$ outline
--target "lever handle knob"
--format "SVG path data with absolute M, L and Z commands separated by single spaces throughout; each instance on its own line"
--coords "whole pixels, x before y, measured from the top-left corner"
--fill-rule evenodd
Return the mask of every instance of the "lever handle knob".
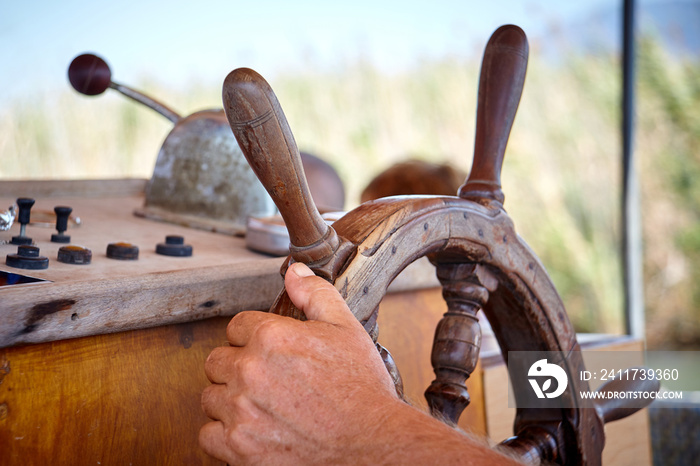
M 83 54 L 76 57 L 69 66 L 68 73 L 69 81 L 75 90 L 85 95 L 92 96 L 101 94 L 110 87 L 111 81 L 111 71 L 108 64 L 101 58 L 92 54 Z
M 181 120 L 180 115 L 166 105 L 130 87 L 111 81 L 111 71 L 107 63 L 101 58 L 92 54 L 83 54 L 76 57 L 69 66 L 68 73 L 68 77 L 71 84 L 76 91 L 85 95 L 92 96 L 102 94 L 108 88 L 112 88 L 121 93 L 127 97 L 148 107 L 159 113 L 172 122 L 176 124 Z
M 335 231 L 322 218 L 313 202 L 305 176 L 299 152 L 290 128 L 277 99 L 269 84 L 255 70 L 240 68 L 231 72 L 226 78 L 223 85 L 223 96 L 224 109 L 233 132 L 248 162 L 276 204 L 289 231 L 291 256 L 297 261 L 304 262 L 311 266 L 328 261 L 339 247 L 339 240 Z
M 474 155 L 471 172 L 466 182 L 459 190 L 459 196 L 465 199 L 476 200 L 489 199 L 503 203 L 504 195 L 501 189 L 500 175 L 507 143 L 524 85 L 529 49 L 526 35 L 519 27 L 512 25 L 505 25 L 496 30 L 487 44 L 483 57 L 479 85 Z

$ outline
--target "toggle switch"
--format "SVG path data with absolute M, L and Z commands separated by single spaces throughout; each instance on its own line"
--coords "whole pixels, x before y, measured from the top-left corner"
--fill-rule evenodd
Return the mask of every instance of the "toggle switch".
M 17 220 L 20 224 L 20 235 L 12 237 L 11 244 L 20 245 L 32 245 L 32 239 L 26 236 L 26 226 L 30 221 L 30 217 L 31 209 L 35 202 L 35 200 L 30 198 L 18 198 L 16 202 L 19 209 Z
M 63 233 L 67 230 L 69 216 L 72 211 L 72 207 L 60 206 L 54 207 L 54 211 L 56 215 L 56 230 L 59 232 L 56 234 L 52 234 L 51 241 L 57 243 L 70 243 L 70 236 Z

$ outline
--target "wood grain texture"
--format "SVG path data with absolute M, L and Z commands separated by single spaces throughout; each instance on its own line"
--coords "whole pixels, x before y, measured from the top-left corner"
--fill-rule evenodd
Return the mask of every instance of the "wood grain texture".
M 218 315 L 230 316 L 240 311 L 250 309 L 262 310 L 269 306 L 282 285 L 277 266 L 263 274 L 259 268 L 217 266 L 195 270 L 176 271 L 115 280 L 72 283 L 18 285 L 14 290 L 2 291 L 2 322 L 0 326 L 0 340 L 2 346 L 58 340 L 198 320 Z
M 199 448 L 197 438 L 199 429 L 207 420 L 199 405 L 202 390 L 209 384 L 203 372 L 204 361 L 214 347 L 226 344 L 225 332 L 229 317 L 217 317 L 200 321 L 31 345 L 0 348 L 0 464 L 16 466 L 54 464 L 180 465 L 185 464 L 222 464 L 205 455 Z M 425 290 L 387 294 L 381 305 L 381 342 L 389 346 L 403 373 L 410 398 L 423 409 L 427 408 L 421 393 L 433 377 L 428 356 L 434 327 L 446 307 L 439 287 Z M 479 376 L 475 376 L 468 384 L 474 400 L 472 407 L 459 423 L 464 429 L 485 433 Z
M 62 264 L 56 260 L 58 249 L 63 245 L 49 241 L 54 230 L 53 226 L 27 226 L 27 232 L 50 262 L 48 270 L 26 271 L 5 266 L 3 256 L 16 252 L 16 245 L 0 244 L 0 271 L 24 274 L 49 281 L 0 287 L 0 347 L 21 343 L 45 341 L 121 331 L 233 314 L 244 309 L 267 309 L 282 286 L 279 270 L 284 258 L 273 258 L 247 250 L 243 239 L 135 217 L 131 212 L 143 203 L 143 196 L 112 198 L 83 198 L 79 197 L 37 198 L 33 211 L 52 211 L 55 205 L 73 206 L 73 215 L 81 217 L 82 225 L 67 231 L 73 243 L 92 249 L 93 256 L 91 265 Z M 186 243 L 193 246 L 193 256 L 187 258 L 163 256 L 155 253 L 155 246 L 171 234 L 184 236 Z M 139 259 L 135 261 L 119 261 L 106 258 L 107 244 L 124 240 L 140 247 Z M 9 231 L 0 232 L 0 240 L 8 241 L 20 227 L 15 224 Z
M 1 463 L 8 465 L 80 464 L 138 464 L 159 465 L 182 464 L 222 464 L 206 456 L 199 448 L 197 438 L 199 429 L 207 420 L 200 407 L 200 393 L 209 383 L 204 374 L 203 362 L 214 347 L 225 344 L 225 329 L 229 318 L 213 318 L 205 321 L 28 346 L 0 349 L 0 366 L 7 368 L 0 386 L 0 403 L 6 407 L 6 416 L 0 419 Z
M 55 205 L 68 205 L 82 222 L 80 226 L 68 225 L 73 244 L 84 246 L 93 252 L 91 265 L 73 265 L 60 263 L 56 259 L 61 244 L 50 242 L 51 234 L 55 232 L 53 220 L 27 226 L 27 232 L 50 262 L 47 270 L 26 271 L 6 266 L 3 258 L 18 248 L 7 243 L 19 230 L 17 223 L 8 231 L 0 232 L 0 271 L 28 275 L 48 281 L 44 282 L 0 287 L 0 347 L 23 343 L 49 341 L 149 327 L 233 314 L 246 309 L 269 309 L 282 286 L 280 267 L 285 259 L 252 252 L 246 248 L 244 239 L 136 217 L 131 213 L 144 203 L 143 195 L 119 197 L 81 196 L 88 189 L 79 181 L 52 183 L 45 190 L 42 183 L 28 182 L 28 188 L 17 188 L 17 192 L 68 192 L 68 197 L 37 197 L 32 216 L 32 222 L 52 214 Z M 426 259 L 410 267 L 395 280 L 390 290 L 399 291 L 438 286 L 433 267 Z M 171 234 L 180 235 L 193 247 L 193 256 L 188 258 L 162 256 L 155 253 L 155 246 Z M 106 258 L 107 244 L 124 240 L 140 247 L 138 261 L 119 261 Z M 132 183 L 106 182 L 110 192 L 131 191 Z M 0 198 L 0 205 L 13 203 L 14 197 Z M 86 181 L 87 187 L 93 186 L 93 181 Z
M 135 215 L 143 218 L 175 224 L 190 228 L 194 228 L 229 235 L 244 236 L 246 232 L 245 225 L 234 224 L 230 221 L 226 221 L 192 215 L 174 213 L 168 210 L 150 205 L 148 206 L 139 207 L 134 210 Z
M 503 203 L 504 195 L 501 189 L 500 176 L 508 139 L 519 103 L 524 84 L 529 52 L 528 41 L 523 31 L 516 27 L 502 26 L 495 31 L 486 46 L 481 67 L 478 96 L 477 117 L 474 155 L 472 167 L 468 180 L 460 189 L 459 197 L 478 201 L 491 200 Z
M 93 198 L 143 196 L 148 180 L 142 179 L 127 179 L 77 180 L 1 180 L 0 185 L 0 199 L 9 198 L 13 201 L 19 197 L 48 198 L 71 197 L 88 197 Z
M 32 223 L 26 229 L 27 233 L 41 250 L 41 254 L 50 259 L 49 269 L 39 271 L 33 271 L 29 274 L 56 283 L 78 282 L 98 280 L 104 281 L 160 273 L 228 265 L 235 267 L 247 263 L 275 263 L 278 269 L 283 260 L 254 252 L 245 248 L 245 241 L 240 238 L 137 217 L 132 213 L 144 203 L 144 196 L 105 197 L 77 196 L 47 198 L 37 196 L 32 212 Z M 53 209 L 57 204 L 73 207 L 72 215 L 81 219 L 81 226 L 70 225 L 66 233 L 71 236 L 71 243 L 89 248 L 93 253 L 92 265 L 86 266 L 75 266 L 58 262 L 55 257 L 62 244 L 50 242 L 51 234 L 56 232 L 54 221 L 50 217 L 37 226 L 33 223 L 44 213 L 54 215 Z M 167 235 L 179 235 L 184 237 L 185 243 L 193 245 L 193 256 L 188 258 L 176 258 L 155 254 L 156 245 L 164 241 Z M 106 257 L 107 244 L 120 241 L 129 242 L 139 247 L 139 260 L 134 262 L 113 260 Z M 4 265 L 5 254 L 16 251 L 16 246 L 6 244 L 19 230 L 19 225 L 15 223 L 9 231 L 0 232 L 0 270 L 23 273 L 18 269 L 12 269 Z M 0 205 L 12 203 L 14 198 L 0 198 Z
M 267 82 L 255 71 L 245 68 L 240 68 L 231 72 L 224 81 L 223 90 L 224 109 L 232 130 L 247 160 L 279 209 L 290 234 L 291 253 L 295 260 L 306 263 L 311 267 L 324 265 L 339 248 L 339 240 L 335 232 L 322 218 L 313 201 L 304 172 L 300 155 L 290 128 L 274 93 Z

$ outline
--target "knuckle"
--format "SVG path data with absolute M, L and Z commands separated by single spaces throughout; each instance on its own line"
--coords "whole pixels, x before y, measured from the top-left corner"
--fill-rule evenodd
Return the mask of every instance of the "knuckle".
M 225 441 L 227 448 L 240 458 L 243 459 L 247 457 L 249 452 L 247 451 L 246 444 L 246 435 L 240 424 L 236 423 L 228 428 L 226 432 Z M 245 465 L 245 462 L 240 463 Z
M 256 332 L 256 336 L 262 340 L 268 343 L 273 342 L 280 336 L 280 332 L 284 333 L 281 323 L 278 319 L 270 319 L 261 323 L 257 328 Z
M 236 416 L 240 424 L 247 422 L 252 416 L 252 409 L 253 404 L 249 398 L 246 394 L 241 393 L 236 395 L 231 398 L 231 403 L 234 408 L 236 412 Z
M 201 448 L 208 454 L 215 457 L 216 451 L 215 444 L 216 446 L 217 441 L 216 441 L 220 427 L 217 422 L 209 422 L 201 427 L 198 437 L 198 441 Z
M 256 361 L 252 358 L 243 356 L 238 358 L 234 362 L 234 368 L 239 378 L 245 380 L 249 378 L 253 374 L 257 371 L 256 367 L 257 365 Z
M 250 311 L 243 311 L 234 315 L 229 322 L 227 326 L 227 335 L 230 335 L 231 333 L 236 331 L 236 329 L 244 325 L 250 318 Z
M 247 357 L 243 357 L 236 360 L 234 364 L 234 369 L 236 373 L 236 379 L 240 393 L 254 397 L 258 396 L 268 388 L 269 382 L 268 376 L 270 372 L 268 366 L 268 362 L 264 356 L 255 354 L 255 356 Z
M 208 406 L 212 403 L 213 397 L 213 392 L 214 386 L 212 385 L 205 388 L 202 393 L 200 402 L 202 406 L 203 407 Z
M 226 347 L 218 347 L 211 351 L 204 363 L 204 371 L 208 378 L 212 381 L 222 375 L 222 369 L 227 361 L 230 349 Z
M 265 367 L 265 362 L 264 358 L 255 356 L 238 358 L 234 363 L 234 369 L 236 373 L 236 377 L 242 390 L 250 389 L 255 390 L 260 384 L 262 378 L 266 372 Z
M 249 408 L 250 402 L 244 397 L 238 396 L 231 400 L 232 407 L 235 411 L 235 422 L 225 425 L 225 436 L 224 440 L 228 449 L 240 458 L 246 458 L 251 456 L 256 451 L 252 444 L 254 442 L 251 435 L 255 430 L 257 414 L 251 413 Z
M 205 365 L 212 365 L 216 364 L 219 360 L 221 360 L 225 351 L 225 347 L 216 347 L 210 352 L 205 361 Z
M 249 318 L 250 312 L 251 311 L 242 311 L 237 313 L 233 316 L 229 322 L 228 326 L 230 327 L 231 326 L 238 325 L 243 321 Z

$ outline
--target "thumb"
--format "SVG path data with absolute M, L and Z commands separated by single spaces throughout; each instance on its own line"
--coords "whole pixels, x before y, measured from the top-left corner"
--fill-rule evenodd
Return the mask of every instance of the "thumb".
M 361 326 L 350 310 L 342 297 L 332 284 L 320 277 L 314 275 L 313 271 L 302 263 L 293 263 L 289 267 L 285 276 L 285 287 L 288 295 L 296 307 L 303 311 L 309 320 L 317 320 L 340 325 Z

